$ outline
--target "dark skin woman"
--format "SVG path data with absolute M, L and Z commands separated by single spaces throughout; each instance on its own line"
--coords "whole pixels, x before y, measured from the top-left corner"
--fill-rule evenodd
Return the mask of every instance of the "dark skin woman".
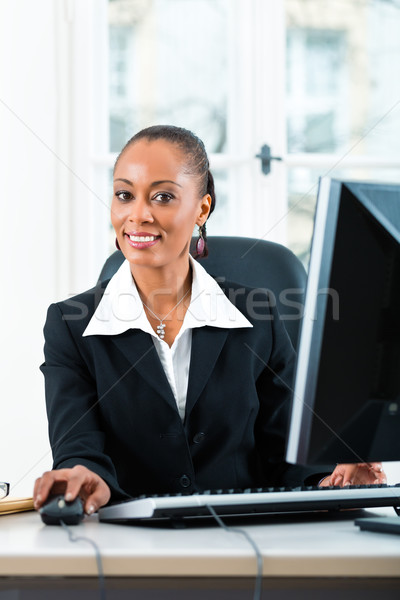
M 159 126 L 144 130 L 131 139 L 118 157 L 114 170 L 114 191 L 111 208 L 111 218 L 118 246 L 126 258 L 145 315 L 158 344 L 165 344 L 172 350 L 194 301 L 192 285 L 194 277 L 189 251 L 194 228 L 199 230 L 198 256 L 207 255 L 205 224 L 215 205 L 214 185 L 203 143 L 188 130 L 169 126 Z M 51 493 L 64 493 L 67 501 L 79 496 L 83 499 L 86 513 L 91 514 L 110 501 L 130 496 L 137 492 L 152 493 L 144 473 L 152 468 L 152 463 L 137 467 L 143 454 L 153 452 L 155 491 L 159 475 L 161 491 L 176 491 L 173 475 L 162 484 L 163 473 L 157 471 L 157 463 L 163 459 L 164 450 L 158 455 L 153 442 L 148 450 L 146 437 L 141 441 L 139 429 L 124 441 L 123 422 L 127 417 L 120 416 L 121 428 L 113 422 L 113 413 L 106 413 L 102 406 L 103 396 L 100 392 L 101 371 L 107 371 L 107 360 L 118 363 L 110 349 L 114 336 L 82 337 L 90 318 L 96 310 L 97 299 L 84 322 L 65 317 L 67 303 L 59 303 L 57 316 L 48 317 L 46 328 L 45 362 L 42 366 L 46 381 L 46 397 L 55 468 L 36 480 L 33 500 L 38 510 Z M 272 431 L 284 439 L 285 411 L 277 417 L 260 391 L 267 373 L 258 371 L 252 386 L 259 396 L 260 409 L 243 407 L 243 420 L 249 423 L 226 454 L 237 455 L 236 480 L 225 479 L 231 486 L 282 481 L 291 468 L 283 466 L 283 449 L 273 457 L 273 470 L 253 469 L 252 461 L 268 461 L 265 440 Z M 208 412 L 201 416 L 206 440 L 210 439 L 209 454 L 204 458 L 198 452 L 199 444 L 190 446 L 190 415 L 180 420 L 178 414 L 168 417 L 178 438 L 184 443 L 166 463 L 178 463 L 184 452 L 193 463 L 188 493 L 213 485 L 215 472 L 223 479 L 227 470 L 211 442 L 216 425 L 221 424 L 220 432 L 216 431 L 215 440 L 226 438 L 223 410 L 214 417 L 215 400 L 206 405 L 213 393 L 206 388 L 196 405 L 199 412 L 202 401 Z M 321 481 L 321 473 L 316 482 L 323 486 L 336 485 L 381 483 L 387 480 L 380 463 L 362 463 L 355 465 L 339 465 Z M 137 412 L 144 426 L 153 402 L 155 411 L 149 422 L 156 422 L 160 415 L 153 395 L 144 391 L 143 414 Z M 133 400 L 141 394 L 141 378 L 132 380 L 132 411 L 139 411 Z M 125 458 L 138 482 L 138 488 L 129 486 L 129 478 L 120 464 Z M 218 377 L 235 377 L 236 367 L 229 368 L 225 360 Z M 100 351 L 89 344 L 100 343 L 106 366 L 95 369 Z M 231 329 L 225 344 L 233 343 L 243 329 Z M 283 389 L 277 396 L 277 411 L 288 402 Z M 69 328 L 68 339 L 74 340 L 67 352 L 62 344 L 65 328 Z M 213 422 L 209 435 L 204 424 L 207 413 Z M 282 352 L 293 353 L 289 342 L 282 342 Z M 126 372 L 121 365 L 121 374 L 114 377 L 116 385 Z M 220 471 L 212 464 L 215 451 L 215 463 L 221 462 Z M 271 420 L 271 427 L 259 422 L 263 419 Z M 252 323 L 253 332 L 262 324 Z M 197 346 L 193 332 L 192 348 Z M 288 358 L 287 374 L 292 369 Z M 277 368 L 271 358 L 270 367 Z M 279 329 L 280 338 L 286 334 Z M 235 405 L 243 400 L 235 399 Z M 132 331 L 119 336 L 131 335 Z

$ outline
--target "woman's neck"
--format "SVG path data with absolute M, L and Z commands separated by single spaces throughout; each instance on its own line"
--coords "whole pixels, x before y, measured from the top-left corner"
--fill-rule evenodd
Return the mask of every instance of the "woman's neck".
M 189 261 L 184 262 L 172 268 L 169 264 L 167 267 L 151 268 L 131 264 L 131 272 L 140 296 L 142 300 L 153 312 L 161 317 L 169 312 L 170 309 L 178 303 L 191 287 L 192 279 L 192 275 Z

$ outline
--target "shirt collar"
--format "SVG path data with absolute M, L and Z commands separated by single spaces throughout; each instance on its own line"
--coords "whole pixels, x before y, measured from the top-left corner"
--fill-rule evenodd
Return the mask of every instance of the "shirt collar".
M 82 336 L 99 335 L 118 335 L 130 329 L 140 329 L 156 338 L 157 337 L 148 320 L 131 273 L 129 263 L 126 259 L 107 285 L 103 296 Z M 185 316 L 179 335 L 185 330 L 208 325 L 220 328 L 234 328 L 253 327 L 247 319 L 230 301 L 217 283 L 200 264 L 189 255 L 193 276 L 191 301 Z

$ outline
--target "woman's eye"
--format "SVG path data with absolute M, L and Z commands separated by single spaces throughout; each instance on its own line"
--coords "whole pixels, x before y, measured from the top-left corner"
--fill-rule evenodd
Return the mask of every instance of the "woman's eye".
M 161 203 L 165 204 L 169 202 L 173 199 L 173 196 L 171 194 L 163 193 L 159 193 L 154 196 L 154 198 L 155 200 Z
M 132 198 L 132 194 L 130 192 L 124 191 L 119 191 L 115 193 L 115 195 L 119 200 L 123 201 L 127 201 L 131 199 Z

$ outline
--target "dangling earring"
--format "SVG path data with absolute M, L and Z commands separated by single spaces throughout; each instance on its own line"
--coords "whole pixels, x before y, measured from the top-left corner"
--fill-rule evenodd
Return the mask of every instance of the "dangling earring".
M 115 241 L 115 245 L 117 249 L 118 250 L 120 251 L 121 249 L 118 242 L 118 240 L 116 237 Z
M 197 256 L 203 256 L 205 247 L 205 241 L 203 237 L 203 229 L 204 225 L 199 225 L 198 230 L 198 235 L 199 235 L 198 239 L 196 243 L 196 252 Z

